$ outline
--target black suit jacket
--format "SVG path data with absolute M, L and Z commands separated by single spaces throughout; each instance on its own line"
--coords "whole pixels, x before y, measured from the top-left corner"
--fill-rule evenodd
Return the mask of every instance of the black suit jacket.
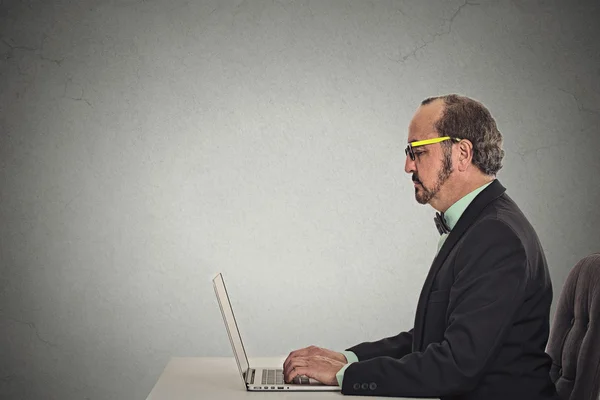
M 420 397 L 440 397 L 444 400 L 527 400 L 558 399 L 549 375 L 551 360 L 545 351 L 549 333 L 549 311 L 552 299 L 552 288 L 544 253 L 533 228 L 499 182 L 495 180 L 471 202 L 451 232 L 434 260 L 424 284 L 418 303 L 413 330 L 374 342 L 365 342 L 348 349 L 357 355 L 359 362 L 350 364 L 345 372 L 342 387 L 342 394 L 357 395 Z

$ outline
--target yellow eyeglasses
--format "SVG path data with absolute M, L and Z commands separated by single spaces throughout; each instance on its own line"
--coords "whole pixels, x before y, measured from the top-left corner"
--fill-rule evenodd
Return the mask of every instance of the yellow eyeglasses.
M 441 142 L 448 140 L 452 140 L 458 142 L 462 139 L 448 136 L 444 136 L 446 137 L 441 137 L 412 142 L 408 144 L 405 150 L 405 154 L 410 157 L 413 162 L 415 159 L 415 154 L 413 148 Z

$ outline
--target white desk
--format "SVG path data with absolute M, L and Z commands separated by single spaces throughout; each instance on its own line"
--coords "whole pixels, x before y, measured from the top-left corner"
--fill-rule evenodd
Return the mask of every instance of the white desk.
M 264 400 L 289 399 L 318 400 L 325 399 L 340 399 L 343 395 L 339 392 L 247 392 L 241 378 L 234 358 L 176 358 L 171 359 L 146 400 L 164 400 L 213 399 L 234 400 L 241 399 Z M 252 367 L 274 366 L 283 365 L 284 358 L 253 358 L 249 361 Z M 372 396 L 350 396 L 354 399 L 376 399 Z M 378 397 L 382 399 L 390 399 L 387 397 Z

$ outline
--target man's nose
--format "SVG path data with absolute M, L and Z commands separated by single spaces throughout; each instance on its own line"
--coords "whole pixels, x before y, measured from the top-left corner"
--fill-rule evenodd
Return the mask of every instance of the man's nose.
M 415 161 L 410 158 L 411 157 L 407 155 L 406 157 L 405 164 L 405 172 L 408 173 L 412 173 L 416 172 L 416 166 Z

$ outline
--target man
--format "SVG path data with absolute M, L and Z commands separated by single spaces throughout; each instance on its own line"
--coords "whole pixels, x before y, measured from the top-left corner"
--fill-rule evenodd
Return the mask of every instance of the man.
M 424 100 L 410 123 L 405 171 L 412 176 L 417 201 L 437 209 L 435 221 L 441 236 L 437 253 L 424 284 L 418 303 L 413 329 L 379 341 L 361 343 L 341 353 L 313 346 L 292 352 L 284 362 L 284 378 L 288 383 L 298 376 L 305 375 L 327 384 L 340 385 L 343 394 L 358 395 L 420 397 L 437 397 L 450 400 L 526 400 L 557 399 L 554 386 L 549 377 L 551 359 L 545 352 L 549 331 L 549 311 L 552 299 L 552 288 L 544 254 L 534 229 L 495 177 L 502 164 L 502 137 L 490 112 L 479 102 L 462 96 L 448 95 Z

